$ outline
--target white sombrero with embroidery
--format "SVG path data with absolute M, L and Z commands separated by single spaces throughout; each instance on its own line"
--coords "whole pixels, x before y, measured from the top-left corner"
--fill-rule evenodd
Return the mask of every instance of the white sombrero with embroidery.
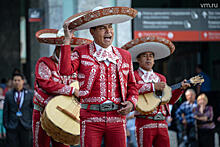
M 97 26 L 107 24 L 113 24 L 120 23 L 133 19 L 137 14 L 137 10 L 133 9 L 134 8 L 122 7 L 107 7 L 105 8 L 101 7 L 97 7 L 90 11 L 83 12 L 79 15 L 76 17 L 68 18 L 68 21 L 65 22 L 69 22 L 69 29 L 81 30 L 86 29 Z
M 35 34 L 37 39 L 40 43 L 45 43 L 49 44 L 60 45 L 64 44 L 64 33 L 63 29 L 58 30 L 56 29 L 42 29 L 44 30 L 40 30 Z M 71 46 L 77 46 L 91 43 L 92 41 L 88 39 L 82 38 L 72 37 L 71 42 Z
M 146 52 L 153 52 L 154 54 L 154 59 L 156 60 L 164 58 L 170 55 L 174 52 L 175 48 L 174 44 L 170 41 L 166 39 L 161 37 L 151 36 L 146 36 L 148 37 L 143 37 L 135 39 L 127 43 L 123 46 L 121 48 L 129 51 L 130 52 L 132 57 L 132 61 L 136 61 L 136 57 L 140 54 Z

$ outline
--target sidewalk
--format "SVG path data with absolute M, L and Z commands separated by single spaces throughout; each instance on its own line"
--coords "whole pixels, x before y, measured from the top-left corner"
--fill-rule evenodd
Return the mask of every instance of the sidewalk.
M 168 133 L 169 133 L 170 141 L 170 147 L 178 147 L 177 139 L 177 135 L 175 131 L 173 131 L 169 130 Z M 219 144 L 218 135 L 219 134 L 215 133 L 215 147 L 219 147 Z

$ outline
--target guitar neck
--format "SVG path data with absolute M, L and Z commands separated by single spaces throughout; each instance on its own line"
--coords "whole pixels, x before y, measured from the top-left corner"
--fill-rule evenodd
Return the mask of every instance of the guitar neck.
M 175 84 L 171 86 L 170 86 L 172 90 L 177 90 L 175 89 L 181 88 L 181 82 L 176 84 Z M 186 83 L 190 83 L 189 79 L 188 81 L 187 79 Z

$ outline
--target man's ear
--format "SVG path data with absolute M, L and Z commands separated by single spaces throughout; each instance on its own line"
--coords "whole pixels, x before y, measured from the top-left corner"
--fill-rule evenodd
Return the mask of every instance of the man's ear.
M 140 58 L 137 57 L 136 60 L 137 63 L 139 63 Z
M 94 31 L 94 29 L 90 28 L 90 33 L 93 37 Z

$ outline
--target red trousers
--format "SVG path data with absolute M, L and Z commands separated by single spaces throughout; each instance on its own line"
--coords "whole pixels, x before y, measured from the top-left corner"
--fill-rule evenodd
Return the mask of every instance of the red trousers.
M 50 137 L 46 134 L 46 132 L 42 129 L 40 120 L 41 114 L 41 112 L 37 110 L 34 109 L 33 112 L 33 147 L 50 147 L 50 142 L 52 143 L 52 147 L 70 147 L 68 146 L 67 146 L 61 143 L 55 141 Z
M 152 147 L 152 145 L 155 147 L 170 147 L 170 144 L 168 132 L 168 126 L 165 120 L 163 121 L 156 121 L 148 119 L 140 118 L 136 118 L 136 123 L 135 121 L 136 129 L 137 139 L 138 147 Z
M 81 147 L 100 147 L 101 145 L 102 139 L 104 139 L 104 141 L 105 147 L 126 147 L 126 123 L 125 116 L 119 115 L 116 111 L 102 112 L 90 110 L 86 110 L 82 109 L 80 111 L 80 137 Z

